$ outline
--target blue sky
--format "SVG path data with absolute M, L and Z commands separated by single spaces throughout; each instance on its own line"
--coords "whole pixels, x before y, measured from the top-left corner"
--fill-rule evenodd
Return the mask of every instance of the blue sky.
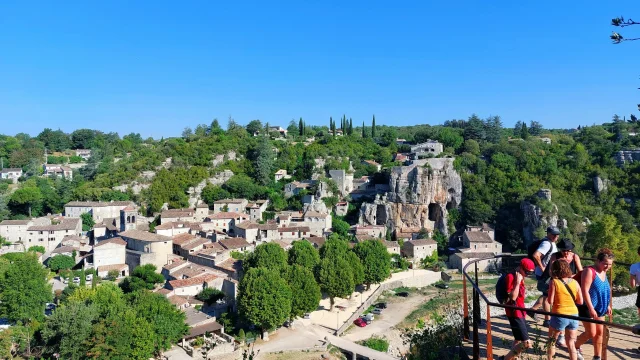
M 45 126 L 70 131 L 81 127 L 124 133 L 138 132 L 145 136 L 178 136 L 184 127 L 219 119 L 224 127 L 230 115 L 243 125 L 253 119 L 286 126 L 290 119 L 302 117 L 310 124 L 328 124 L 329 115 L 337 118 L 345 114 L 358 124 L 375 114 L 377 123 L 393 125 L 434 124 L 476 113 L 481 116 L 500 115 L 506 127 L 520 120 L 538 120 L 546 127 L 574 127 L 609 121 L 614 113 L 628 116 L 640 101 L 640 43 L 612 45 L 608 38 L 612 30 L 610 19 L 616 16 L 640 17 L 638 1 L 494 1 L 349 1 L 238 1 L 126 1 L 0 2 L 0 133 L 11 134 L 26 132 L 36 136 Z M 640 29 L 621 29 L 622 34 L 640 34 Z

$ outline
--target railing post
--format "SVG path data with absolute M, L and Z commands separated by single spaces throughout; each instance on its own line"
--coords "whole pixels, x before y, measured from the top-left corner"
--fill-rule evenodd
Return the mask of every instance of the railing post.
M 473 360 L 479 360 L 480 356 L 479 345 L 479 337 L 478 330 L 480 318 L 480 313 L 479 294 L 476 288 L 478 283 L 478 274 L 477 261 L 475 264 L 475 285 L 473 291 Z
M 612 265 L 610 268 L 609 284 L 610 286 L 610 298 L 611 306 L 613 306 L 612 301 L 613 303 L 613 298 L 612 294 L 613 290 L 613 283 L 612 285 L 613 277 L 613 269 L 614 265 L 612 263 Z M 613 322 L 613 311 L 610 316 L 609 314 L 609 322 Z
M 467 282 L 466 275 L 463 270 L 463 328 L 464 326 L 463 332 L 463 336 L 464 340 L 469 340 L 469 317 L 467 287 Z
M 487 303 L 487 312 L 486 327 L 487 339 L 486 343 L 487 355 L 486 359 L 493 359 L 492 344 L 491 322 L 491 308 Z

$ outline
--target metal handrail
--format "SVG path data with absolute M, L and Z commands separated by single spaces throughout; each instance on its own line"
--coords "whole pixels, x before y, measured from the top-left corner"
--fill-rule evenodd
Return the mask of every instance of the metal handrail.
M 477 275 L 478 271 L 477 263 L 488 259 L 509 258 L 524 258 L 527 254 L 499 254 L 492 257 L 481 258 L 469 261 L 463 268 L 463 276 L 464 332 L 464 336 L 465 340 L 469 340 L 469 320 L 467 290 L 467 280 L 470 282 L 473 289 L 474 314 L 473 333 L 473 356 L 474 360 L 479 359 L 478 323 L 475 317 L 480 316 L 479 303 L 479 298 L 483 299 L 487 306 L 487 358 L 492 358 L 492 344 L 490 315 L 490 310 L 491 306 L 508 309 L 524 311 L 537 314 L 553 316 L 585 322 L 604 325 L 633 333 L 634 327 L 611 322 L 577 316 L 558 314 L 541 310 L 537 310 L 510 305 L 502 304 L 490 301 L 482 291 L 478 285 L 478 279 Z M 467 268 L 473 264 L 475 265 L 475 282 L 467 272 Z M 629 266 L 629 264 L 617 262 L 614 262 L 614 265 Z M 614 271 L 612 265 L 611 271 Z

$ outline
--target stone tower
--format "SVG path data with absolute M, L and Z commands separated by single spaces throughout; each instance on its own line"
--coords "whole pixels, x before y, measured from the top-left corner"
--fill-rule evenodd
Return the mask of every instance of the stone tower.
M 125 231 L 129 230 L 136 229 L 136 223 L 138 214 L 137 209 L 131 206 L 128 206 L 121 210 L 120 211 L 120 231 Z

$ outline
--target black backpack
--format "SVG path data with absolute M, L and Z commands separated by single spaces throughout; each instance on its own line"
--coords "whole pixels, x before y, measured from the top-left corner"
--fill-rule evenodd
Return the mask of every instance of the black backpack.
M 502 274 L 504 275 L 501 275 L 496 284 L 495 290 L 495 294 L 499 304 L 505 304 L 508 300 L 509 299 L 507 291 L 507 285 L 506 280 L 507 274 Z

